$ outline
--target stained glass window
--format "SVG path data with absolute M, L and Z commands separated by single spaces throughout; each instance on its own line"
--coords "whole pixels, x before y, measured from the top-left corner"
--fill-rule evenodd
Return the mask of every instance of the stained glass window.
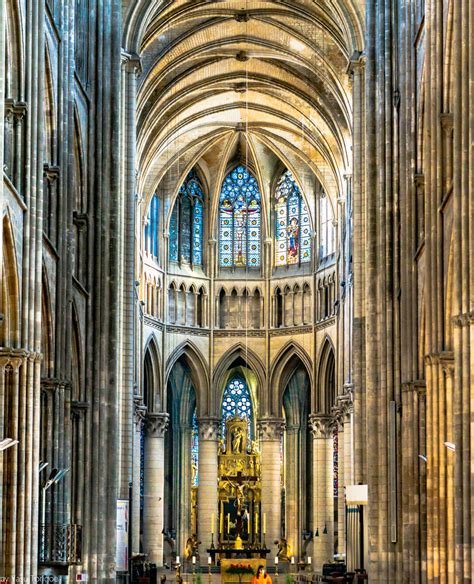
M 335 243 L 336 235 L 331 204 L 328 196 L 323 191 L 320 196 L 320 260 L 328 257 L 335 253 Z
M 253 408 L 250 394 L 248 386 L 245 380 L 242 376 L 234 376 L 229 381 L 224 392 L 222 404 L 222 436 L 225 437 L 225 426 L 227 419 L 236 416 L 247 419 L 248 425 L 248 437 L 250 441 L 253 436 Z
M 158 257 L 158 240 L 159 218 L 159 205 L 160 201 L 156 193 L 152 198 L 150 203 L 148 216 L 146 220 L 144 237 L 145 241 L 145 251 L 150 255 L 156 258 Z
M 192 480 L 192 486 L 196 488 L 199 484 L 199 445 L 198 424 L 197 413 L 195 409 L 194 411 L 192 421 L 192 433 L 191 454 L 192 474 L 191 472 Z
M 252 267 L 256 268 L 260 266 L 261 213 L 261 198 L 257 181 L 247 168 L 243 166 L 238 166 L 229 173 L 223 183 L 220 198 L 220 267 Z
M 283 173 L 278 182 L 275 192 L 276 243 L 275 248 L 275 265 L 280 266 L 311 262 L 311 239 L 309 215 L 300 190 L 289 170 Z
M 169 255 L 170 262 L 180 262 L 195 265 L 202 265 L 203 261 L 203 254 L 202 250 L 203 240 L 203 192 L 201 184 L 195 172 L 191 171 L 182 185 L 180 189 L 171 215 L 170 224 Z

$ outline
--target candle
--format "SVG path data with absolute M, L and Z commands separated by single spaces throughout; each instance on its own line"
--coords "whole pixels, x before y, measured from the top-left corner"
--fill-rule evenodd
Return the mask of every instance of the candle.
M 274 560 L 275 565 L 278 565 L 279 561 L 279 559 L 277 555 Z
M 312 560 L 311 556 L 308 556 L 307 561 L 308 565 L 311 565 L 312 561 Z
M 176 564 L 179 564 L 180 562 L 180 557 L 178 554 L 176 557 Z
M 263 516 L 263 533 L 266 534 L 266 513 L 264 513 Z
M 196 557 L 194 556 L 192 556 L 192 564 L 195 565 L 196 563 Z
M 252 532 L 251 529 L 251 514 L 248 514 L 248 532 L 249 536 L 250 536 Z
M 212 557 L 210 556 L 208 556 L 208 565 L 211 565 L 212 563 Z
M 229 536 L 230 533 L 230 513 L 228 513 L 227 518 L 227 532 Z
M 295 560 L 294 556 L 291 556 L 291 564 L 295 565 L 293 564 L 295 564 Z
M 257 511 L 255 517 L 255 534 L 258 535 L 259 520 L 259 516 Z
M 222 511 L 220 514 L 220 534 L 223 535 L 223 521 L 224 517 Z
M 211 533 L 214 534 L 215 520 L 215 515 L 216 514 L 212 513 L 211 518 Z

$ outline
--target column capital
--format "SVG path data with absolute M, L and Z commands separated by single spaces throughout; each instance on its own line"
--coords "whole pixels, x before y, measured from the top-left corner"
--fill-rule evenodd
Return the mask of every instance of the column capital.
M 342 394 L 336 397 L 336 404 L 333 408 L 334 417 L 339 425 L 343 425 L 347 419 L 353 412 L 353 394 L 352 385 L 345 386 L 346 391 Z
M 71 401 L 71 406 L 70 404 L 71 411 L 71 415 L 77 419 L 80 419 L 84 417 L 89 408 L 89 404 L 88 402 L 80 401 Z
M 262 418 L 258 420 L 257 424 L 258 434 L 261 440 L 266 441 L 275 441 L 280 440 L 282 435 L 285 428 L 285 424 L 284 419 L 280 418 L 275 418 Z
M 145 418 L 146 429 L 148 435 L 160 438 L 164 437 L 169 421 L 169 414 L 162 412 L 164 413 L 148 413 Z
M 201 417 L 198 419 L 199 435 L 199 439 L 206 441 L 217 441 L 219 438 L 220 422 L 219 418 L 211 417 Z
M 321 414 L 309 414 L 309 428 L 312 434 L 314 439 L 326 439 L 331 437 L 337 425 L 335 417 L 333 415 Z
M 137 401 L 134 397 L 134 421 L 136 426 L 140 427 L 146 421 L 147 413 L 147 407 L 143 403 L 141 399 Z

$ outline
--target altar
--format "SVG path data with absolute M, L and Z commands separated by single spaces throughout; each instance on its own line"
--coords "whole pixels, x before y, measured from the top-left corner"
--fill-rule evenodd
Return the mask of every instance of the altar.
M 219 445 L 218 474 L 219 529 L 217 545 L 207 550 L 215 564 L 220 566 L 222 582 L 250 582 L 260 565 L 266 566 L 266 556 L 270 551 L 265 544 L 266 517 L 261 515 L 261 489 L 260 456 L 257 442 L 251 440 L 247 419 L 236 416 L 227 420 L 224 435 Z

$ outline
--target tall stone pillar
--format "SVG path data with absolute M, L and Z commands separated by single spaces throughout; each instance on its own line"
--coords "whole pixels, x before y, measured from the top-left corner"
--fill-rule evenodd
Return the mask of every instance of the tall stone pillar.
M 143 426 L 145 424 L 146 408 L 142 403 L 141 399 L 136 399 L 134 406 L 133 444 L 133 457 L 132 480 L 133 488 L 132 492 L 131 511 L 130 523 L 132 532 L 131 553 L 138 553 L 140 549 L 140 503 L 141 495 L 140 491 L 141 487 L 140 481 L 141 469 L 141 445 Z
M 215 517 L 215 528 L 218 529 L 218 454 L 219 420 L 216 418 L 207 418 L 199 418 L 199 476 L 198 499 L 198 539 L 202 542 L 199 548 L 202 556 L 206 554 L 205 550 L 209 548 L 211 544 L 211 525 L 212 513 Z
M 313 563 L 315 570 L 321 570 L 323 563 L 333 561 L 334 543 L 334 520 L 333 477 L 333 435 L 335 422 L 333 417 L 321 414 L 311 414 L 309 420 L 310 429 L 313 437 L 313 530 L 314 534 L 313 547 Z
M 262 530 L 263 528 L 263 517 L 266 516 L 266 536 L 265 538 L 267 546 L 272 550 L 273 542 L 281 537 L 281 440 L 284 427 L 284 420 L 279 418 L 263 418 L 258 421 L 258 432 L 261 443 L 261 473 L 262 495 L 261 503 L 262 521 Z
M 286 489 L 285 508 L 285 536 L 291 549 L 291 554 L 296 557 L 299 557 L 299 546 L 301 529 L 302 499 L 299 490 L 301 483 L 301 471 L 300 467 L 301 455 L 299 447 L 300 437 L 300 425 L 286 426 L 285 454 L 286 477 L 285 484 Z
M 144 524 L 143 529 L 144 549 L 148 556 L 149 561 L 159 566 L 163 566 L 163 516 L 164 504 L 163 500 L 164 492 L 164 437 L 168 424 L 169 415 L 165 413 L 147 414 L 146 421 L 145 464 L 144 475 Z

